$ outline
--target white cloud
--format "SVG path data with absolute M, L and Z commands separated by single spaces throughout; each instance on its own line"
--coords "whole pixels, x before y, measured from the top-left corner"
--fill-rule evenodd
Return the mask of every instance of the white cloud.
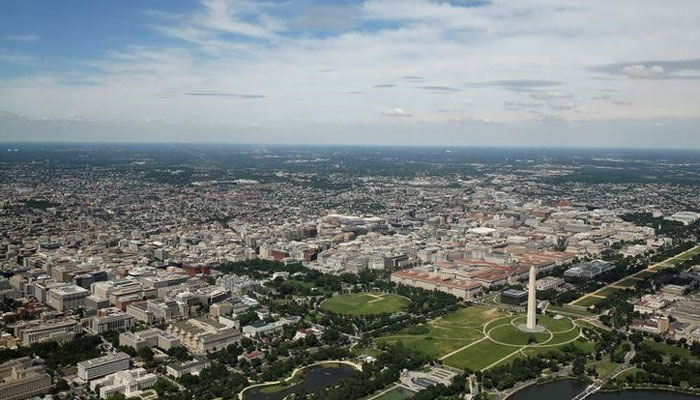
M 490 118 L 486 117 L 474 117 L 460 116 L 458 117 L 450 118 L 446 121 L 451 124 L 456 124 L 458 125 L 476 122 L 477 123 L 481 123 L 488 124 L 494 122 Z
M 527 101 L 517 101 L 509 100 L 504 103 L 505 104 L 507 108 L 514 110 L 527 109 L 538 108 L 543 107 L 543 103 Z
M 617 100 L 613 100 L 612 103 L 616 105 L 630 106 L 634 104 L 633 102 L 629 101 Z
M 394 108 L 392 109 L 383 111 L 382 113 L 384 116 L 395 117 L 409 117 L 414 115 L 410 113 L 401 108 Z
M 662 77 L 664 73 L 664 69 L 662 66 L 658 65 L 647 66 L 642 64 L 636 64 L 634 65 L 630 65 L 623 67 L 622 72 L 625 76 L 626 75 L 631 78 L 645 79 L 649 79 Z
M 41 36 L 33 34 L 18 34 L 14 35 L 8 35 L 4 36 L 5 39 L 9 41 L 19 42 L 26 43 L 36 42 L 40 40 L 41 40 Z
M 569 99 L 573 97 L 571 93 L 552 91 L 547 92 L 540 92 L 532 93 L 530 96 L 535 99 L 541 100 L 564 99 Z
M 547 101 L 547 104 L 551 109 L 556 110 L 570 110 L 576 108 L 576 104 L 570 101 L 561 100 L 557 99 L 551 99 Z

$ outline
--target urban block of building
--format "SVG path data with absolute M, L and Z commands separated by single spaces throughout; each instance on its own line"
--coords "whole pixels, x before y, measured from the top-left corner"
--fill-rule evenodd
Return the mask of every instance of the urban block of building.
M 180 346 L 180 340 L 172 336 L 167 332 L 157 328 L 153 328 L 135 332 L 124 332 L 119 334 L 119 343 L 121 346 L 125 346 L 133 348 L 136 350 L 147 347 L 158 347 L 166 351 L 174 347 Z

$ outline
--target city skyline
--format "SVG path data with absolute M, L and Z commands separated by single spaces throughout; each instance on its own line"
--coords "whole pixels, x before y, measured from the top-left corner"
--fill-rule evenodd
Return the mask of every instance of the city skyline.
M 695 2 L 601 2 L 569 3 L 538 1 L 512 3 L 479 1 L 344 1 L 330 5 L 320 2 L 264 2 L 212 0 L 191 3 L 155 2 L 86 3 L 6 2 L 0 21 L 0 142 L 161 142 L 499 146 L 700 148 L 700 105 L 696 99 L 700 84 L 700 55 L 698 51 L 700 5 Z

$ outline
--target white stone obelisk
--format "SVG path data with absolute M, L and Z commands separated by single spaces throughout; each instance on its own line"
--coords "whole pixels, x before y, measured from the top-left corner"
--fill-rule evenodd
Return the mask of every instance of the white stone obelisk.
M 536 318 L 536 283 L 535 285 L 536 277 L 536 271 L 534 266 L 532 266 L 529 272 L 528 297 L 527 320 L 526 325 L 526 329 L 534 331 L 536 328 L 537 323 Z

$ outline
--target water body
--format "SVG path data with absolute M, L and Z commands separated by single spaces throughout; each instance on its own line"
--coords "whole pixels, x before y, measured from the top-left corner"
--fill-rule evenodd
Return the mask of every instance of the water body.
M 698 400 L 700 397 L 691 395 L 667 391 L 645 390 L 627 390 L 619 392 L 603 393 L 599 392 L 588 398 L 591 400 Z
M 571 379 L 563 379 L 542 384 L 529 386 L 511 395 L 507 400 L 570 400 L 585 389 L 586 385 L 577 380 Z M 587 400 L 698 400 L 700 397 L 679 393 L 666 391 L 644 390 L 627 390 L 618 392 L 599 392 L 587 398 Z
M 540 385 L 532 385 L 524 388 L 518 391 L 509 397 L 508 400 L 569 400 L 585 389 L 586 385 L 579 381 L 574 379 L 563 379 L 545 383 Z M 634 399 L 638 400 L 642 399 Z
M 289 395 L 303 389 L 309 392 L 318 391 L 333 385 L 357 372 L 355 368 L 345 364 L 330 364 L 311 367 L 304 370 L 305 374 L 302 382 L 290 386 L 279 391 L 269 393 L 265 393 L 265 387 L 259 387 L 248 390 L 243 394 L 243 400 L 280 400 Z

